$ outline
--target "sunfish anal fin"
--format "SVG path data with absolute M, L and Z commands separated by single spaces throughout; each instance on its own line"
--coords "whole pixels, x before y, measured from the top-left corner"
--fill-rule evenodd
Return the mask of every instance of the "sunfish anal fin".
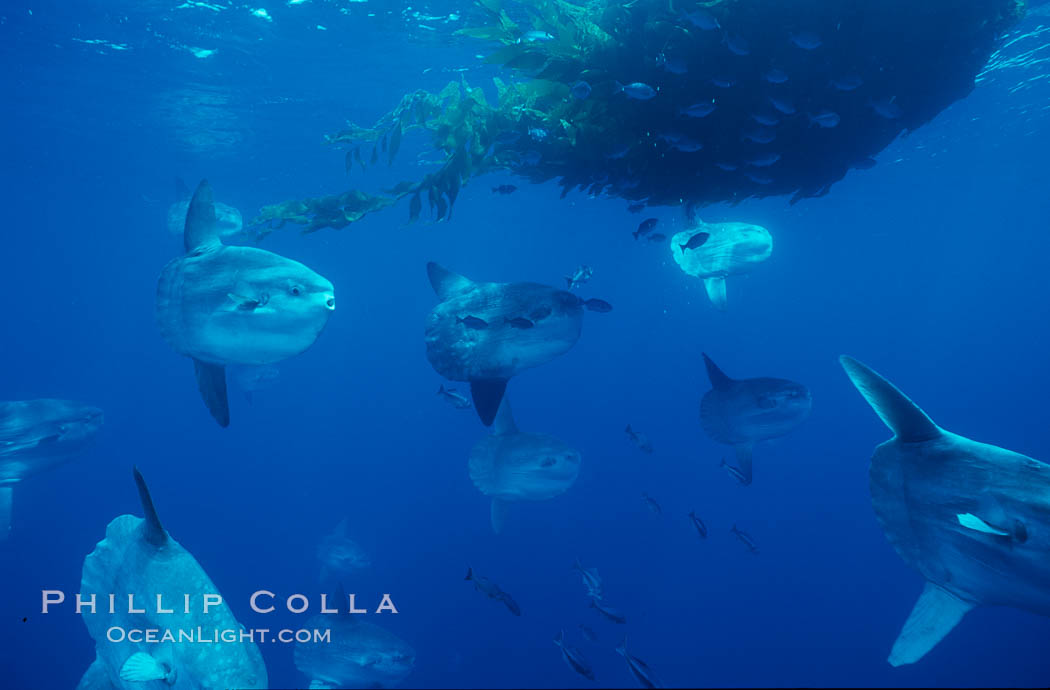
M 753 474 L 752 470 L 753 460 L 753 446 L 749 444 L 739 445 L 734 447 L 737 461 L 737 466 L 742 476 L 741 484 L 748 485 L 752 484 Z
M 476 379 L 470 381 L 471 393 L 474 406 L 478 413 L 481 420 L 485 426 L 492 426 L 504 395 L 508 381 L 504 379 Z
M 121 668 L 119 673 L 121 680 L 142 683 L 159 680 L 167 680 L 173 675 L 171 671 L 149 654 L 142 652 L 137 652 L 128 658 Z
M 975 605 L 965 601 L 932 582 L 927 581 L 923 591 L 894 644 L 888 662 L 894 667 L 918 661 L 939 643 Z
M 963 514 L 957 514 L 956 517 L 960 525 L 969 529 L 983 533 L 1001 536 L 1012 536 L 1009 532 L 997 528 L 990 525 L 979 517 L 968 512 Z
M 509 507 L 509 502 L 497 498 L 493 498 L 491 504 L 490 516 L 492 529 L 495 534 L 501 533 L 505 522 Z
M 6 540 L 10 534 L 12 517 L 13 487 L 7 486 L 0 486 L 0 541 Z
M 894 433 L 899 442 L 920 442 L 932 440 L 940 436 L 942 431 L 920 408 L 890 382 L 862 363 L 848 356 L 840 356 L 840 362 L 853 384 L 881 419 Z
M 473 285 L 473 281 L 461 275 L 449 270 L 435 262 L 428 262 L 427 267 L 428 277 L 436 294 L 443 301 L 455 295 L 469 290 Z
M 720 276 L 712 276 L 704 279 L 704 285 L 709 298 L 716 308 L 723 311 L 727 309 L 726 281 L 724 277 Z
M 514 420 L 509 400 L 509 398 L 504 395 L 493 424 L 493 434 L 498 435 L 518 433 L 518 429 Z
M 215 247 L 221 245 L 217 224 L 212 189 L 207 180 L 202 180 L 196 190 L 191 200 L 188 208 L 184 231 L 184 247 L 187 252 Z
M 193 359 L 198 387 L 202 397 L 208 409 L 222 428 L 228 427 L 230 421 L 225 370 L 223 366 L 205 363 L 197 359 Z

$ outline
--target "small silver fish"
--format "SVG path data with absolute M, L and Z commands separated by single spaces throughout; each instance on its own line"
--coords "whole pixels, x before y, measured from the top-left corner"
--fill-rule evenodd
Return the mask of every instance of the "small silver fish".
M 636 82 L 625 85 L 615 81 L 617 92 L 624 93 L 627 97 L 638 100 L 649 100 L 656 96 L 656 90 L 647 84 L 640 82 Z
M 695 514 L 695 511 L 690 511 L 689 516 L 700 537 L 706 539 L 708 535 L 708 531 L 706 526 L 702 520 Z
M 783 114 L 788 115 L 795 114 L 796 110 L 795 106 L 791 101 L 781 97 L 769 97 L 769 100 L 776 110 Z
M 723 457 L 720 463 L 720 467 L 724 468 L 729 475 L 734 478 L 740 483 L 746 485 L 750 485 L 751 481 L 740 469 L 727 463 Z
M 791 34 L 791 41 L 797 46 L 805 50 L 814 50 L 818 48 L 822 45 L 822 41 L 818 35 L 809 31 L 804 31 Z
M 757 554 L 758 550 L 752 537 L 748 534 L 740 529 L 734 524 L 731 529 L 731 531 L 741 542 L 745 544 L 751 553 Z
M 599 613 L 612 622 L 618 624 L 626 624 L 626 617 L 618 610 L 607 605 L 599 598 L 591 597 L 590 603 L 590 607 L 595 609 Z
M 563 658 L 571 669 L 590 680 L 594 680 L 595 676 L 589 664 L 577 648 L 565 644 L 563 631 L 559 631 L 558 635 L 554 639 L 554 643 L 560 648 Z
M 588 596 L 595 598 L 601 598 L 602 594 L 602 580 L 596 568 L 584 568 L 578 558 L 572 567 L 580 573 L 584 584 L 588 591 Z
M 716 108 L 715 102 L 703 101 L 680 109 L 679 113 L 686 116 L 696 118 L 702 118 L 711 114 Z
M 771 68 L 763 75 L 765 80 L 774 84 L 781 84 L 787 82 L 789 78 L 786 72 L 778 68 Z
M 756 128 L 745 131 L 741 135 L 741 140 L 749 140 L 755 143 L 764 144 L 770 143 L 776 139 L 776 133 L 772 129 L 764 128 Z
M 441 384 L 436 394 L 457 409 L 469 409 L 471 406 L 471 402 L 463 396 L 457 393 L 454 388 L 446 388 Z
M 565 276 L 567 287 L 571 290 L 589 281 L 593 274 L 593 270 L 590 266 L 584 265 L 580 265 L 573 273 L 571 276 Z
M 841 117 L 836 113 L 829 110 L 822 110 L 817 113 L 808 115 L 811 125 L 815 124 L 823 128 L 834 128 L 839 124 Z
M 629 423 L 626 427 L 625 432 L 633 443 L 641 450 L 650 455 L 653 451 L 653 447 L 645 435 L 640 432 L 635 431 Z
M 656 514 L 662 514 L 662 510 L 659 504 L 650 496 L 646 493 L 642 493 L 643 502 L 650 510 Z
M 831 85 L 836 89 L 843 91 L 851 91 L 856 89 L 863 85 L 863 80 L 859 75 L 853 74 L 849 74 L 840 76 L 831 80 Z

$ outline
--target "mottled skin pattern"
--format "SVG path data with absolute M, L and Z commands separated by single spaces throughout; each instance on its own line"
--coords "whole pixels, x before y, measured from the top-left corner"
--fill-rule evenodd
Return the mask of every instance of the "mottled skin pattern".
M 415 660 L 415 650 L 394 634 L 379 626 L 361 619 L 362 614 L 349 615 L 344 612 L 337 614 L 319 614 L 312 617 L 301 627 L 308 629 L 330 629 L 332 641 L 315 643 L 295 643 L 294 661 L 297 668 L 312 681 L 311 687 L 342 688 L 388 688 L 396 686 L 412 672 Z
M 469 470 L 472 481 L 483 494 L 506 501 L 539 500 L 550 499 L 567 491 L 578 477 L 581 455 L 558 438 L 543 434 L 516 432 L 489 436 L 475 444 L 470 457 Z
M 156 301 L 157 322 L 162 336 L 177 352 L 211 364 L 237 364 L 258 365 L 271 364 L 301 353 L 316 341 L 334 308 L 334 290 L 331 283 L 302 264 L 267 251 L 249 247 L 214 246 L 173 260 L 164 268 L 158 283 Z M 237 298 L 258 302 L 255 306 L 238 302 Z
M 713 389 L 704 394 L 701 402 L 700 417 L 702 427 L 711 438 L 721 443 L 731 445 L 751 444 L 785 435 L 797 427 L 808 416 L 811 406 L 811 397 L 805 386 L 788 380 L 775 378 L 735 379 L 727 390 Z
M 893 439 L 877 447 L 872 458 L 869 474 L 872 504 L 880 524 L 899 555 L 930 581 L 971 603 L 1010 606 L 1050 616 L 1050 465 L 1011 451 L 971 440 L 943 430 L 937 438 L 912 444 Z M 1013 533 L 1016 520 L 1021 522 L 1026 537 L 1023 542 L 1013 537 L 983 533 L 960 525 L 956 515 L 970 513 Z
M 97 408 L 71 401 L 54 399 L 0 402 L 0 486 L 15 483 L 63 464 L 80 452 L 93 439 L 103 422 L 103 412 Z
M 570 292 L 534 283 L 479 283 L 471 281 L 466 289 L 450 296 L 436 306 L 427 317 L 425 335 L 428 360 L 437 372 L 449 380 L 468 381 L 478 379 L 508 379 L 525 369 L 543 364 L 568 351 L 578 340 L 582 331 L 583 308 L 581 300 Z M 456 320 L 468 316 L 480 318 L 489 324 L 486 329 L 474 329 Z M 518 328 L 504 322 L 505 318 L 525 317 L 535 325 L 531 328 Z
M 976 605 L 1004 605 L 1050 616 L 1050 465 L 999 447 L 971 440 L 938 427 L 922 410 L 884 378 L 860 362 L 845 356 L 839 359 L 854 385 L 895 436 L 877 447 L 872 457 L 869 472 L 872 506 L 886 536 L 902 559 L 921 573 L 927 583 L 893 648 L 888 661 L 894 666 L 916 662 L 931 649 Z M 975 518 L 964 526 L 961 517 Z
M 671 251 L 675 260 L 684 272 L 695 277 L 704 278 L 716 276 L 724 277 L 745 272 L 770 257 L 772 250 L 772 239 L 770 233 L 761 226 L 735 222 L 710 224 L 699 222 L 695 226 L 675 234 L 671 241 Z M 700 246 L 694 249 L 682 251 L 681 245 L 686 245 L 692 236 L 702 232 L 709 233 L 709 238 Z
M 170 644 L 109 642 L 105 632 L 112 626 L 141 629 L 151 628 L 181 630 L 242 629 L 225 602 L 203 614 L 202 594 L 220 593 L 190 553 L 169 536 L 163 545 L 155 546 L 146 540 L 146 521 L 130 515 L 120 515 L 108 525 L 105 537 L 85 559 L 80 592 L 84 599 L 97 593 L 98 613 L 81 617 L 96 643 L 97 658 L 81 680 L 77 690 L 221 690 L 227 688 L 267 688 L 267 674 L 260 652 L 254 643 Z M 119 673 L 126 660 L 136 652 L 150 653 L 159 658 L 168 652 L 176 672 L 175 683 L 171 685 L 164 681 L 136 682 L 121 680 Z M 147 610 L 144 614 L 127 614 L 127 594 L 135 594 L 136 606 Z M 166 607 L 175 611 L 169 614 L 156 614 L 156 594 L 161 594 Z M 108 614 L 108 593 L 117 593 L 117 614 Z M 183 613 L 183 596 L 191 594 L 190 614 Z

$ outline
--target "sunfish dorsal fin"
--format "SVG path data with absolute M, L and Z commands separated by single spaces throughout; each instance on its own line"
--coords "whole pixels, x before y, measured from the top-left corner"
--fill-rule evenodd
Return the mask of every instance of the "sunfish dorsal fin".
M 492 426 L 494 435 L 513 434 L 519 432 L 514 420 L 508 396 L 504 396 L 501 402 Z
M 162 546 L 168 541 L 168 536 L 160 521 L 155 509 L 150 493 L 144 479 L 138 469 L 134 467 L 133 472 L 144 513 L 145 535 L 146 541 L 155 546 Z
M 188 201 L 191 199 L 192 193 L 184 181 L 181 177 L 176 177 L 175 183 L 176 202 Z
M 204 362 L 193 358 L 196 377 L 200 394 L 209 411 L 220 426 L 226 429 L 230 422 L 230 417 L 225 370 L 223 366 Z
M 711 385 L 715 390 L 726 390 L 730 388 L 735 381 L 723 373 L 718 366 L 704 352 L 702 354 Z
M 187 252 L 220 244 L 212 190 L 207 180 L 202 180 L 195 191 L 188 207 L 184 232 L 184 247 Z
M 923 591 L 893 646 L 888 662 L 894 667 L 916 662 L 937 645 L 975 605 L 963 600 L 939 586 L 927 580 Z
M 920 408 L 890 382 L 862 363 L 850 357 L 842 355 L 840 362 L 853 384 L 885 424 L 894 432 L 896 439 L 902 442 L 919 442 L 931 440 L 941 435 L 941 430 Z
M 710 300 L 717 309 L 724 311 L 727 309 L 727 301 L 726 280 L 724 276 L 712 276 L 704 279 L 704 283 L 705 289 Z
M 473 286 L 473 281 L 461 275 L 449 270 L 435 262 L 428 262 L 427 267 L 428 277 L 435 292 L 440 299 L 445 300 L 455 295 L 468 290 Z
M 474 379 L 470 381 L 472 400 L 480 419 L 485 426 L 492 426 L 498 411 L 507 386 L 507 379 Z

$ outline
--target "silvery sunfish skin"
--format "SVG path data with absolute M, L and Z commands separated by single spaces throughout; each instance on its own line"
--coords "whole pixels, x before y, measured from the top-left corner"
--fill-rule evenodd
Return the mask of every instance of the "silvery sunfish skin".
M 470 382 L 474 405 L 483 423 L 490 427 L 496 415 L 509 379 L 524 370 L 541 365 L 570 350 L 581 335 L 584 307 L 582 299 L 567 291 L 534 283 L 486 283 L 473 281 L 432 262 L 427 265 L 429 280 L 441 302 L 431 311 L 426 320 L 425 337 L 428 360 L 438 373 L 450 380 Z M 508 321 L 519 317 L 527 319 L 534 324 L 529 328 L 518 328 Z M 468 317 L 483 322 L 486 327 L 471 327 Z
M 108 524 L 105 537 L 84 560 L 80 593 L 83 601 L 96 597 L 97 613 L 85 613 L 81 617 L 96 645 L 96 658 L 77 686 L 77 690 L 139 690 L 151 688 L 218 690 L 225 688 L 267 688 L 267 671 L 255 642 L 246 641 L 203 643 L 177 640 L 178 631 L 242 629 L 224 600 L 203 613 L 202 595 L 220 593 L 193 556 L 169 535 L 160 522 L 144 480 L 136 468 L 134 474 L 146 518 L 121 515 Z M 115 626 L 130 629 L 174 630 L 175 641 L 146 641 L 113 643 L 107 637 L 107 630 Z M 128 595 L 134 595 L 137 608 L 145 609 L 145 613 L 128 613 Z M 111 615 L 107 605 L 109 593 L 117 593 L 118 604 Z M 187 592 L 195 599 L 186 614 L 182 601 Z M 157 596 L 171 613 L 158 613 Z
M 211 186 L 203 180 L 192 198 L 187 215 L 184 242 L 187 254 L 171 261 L 161 272 L 156 293 L 156 320 L 162 336 L 175 351 L 193 359 L 200 392 L 211 414 L 222 427 L 229 426 L 229 411 L 224 367 L 232 364 L 269 365 L 303 352 L 316 341 L 335 307 L 334 290 L 330 282 L 302 264 L 267 251 L 251 247 L 224 246 L 219 242 Z
M 732 379 L 725 375 L 707 355 L 703 354 L 712 389 L 703 396 L 700 407 L 700 422 L 706 434 L 719 443 L 735 446 L 741 483 L 750 484 L 752 480 L 752 450 L 755 443 L 788 434 L 808 417 L 811 407 L 811 396 L 806 386 L 789 380 L 773 378 Z
M 772 252 L 772 238 L 767 229 L 757 225 L 735 222 L 708 224 L 694 217 L 692 226 L 672 236 L 671 251 L 674 259 L 685 273 L 703 280 L 709 298 L 717 308 L 724 310 L 727 305 L 725 280 L 728 276 L 744 273 L 769 258 Z M 704 233 L 708 235 L 696 248 L 683 251 L 683 247 L 698 243 L 693 238 Z
M 518 430 L 512 415 L 509 398 L 504 397 L 493 426 L 493 433 L 476 444 L 472 450 L 469 461 L 469 473 L 472 481 L 483 494 L 492 498 L 490 518 L 493 531 L 498 534 L 502 529 L 509 503 L 516 501 L 537 501 L 550 499 L 567 491 L 577 479 L 581 458 L 580 453 L 557 438 L 544 434 L 522 432 Z
M 406 642 L 386 629 L 362 619 L 361 614 L 349 614 L 342 612 L 338 614 L 317 614 L 308 619 L 303 628 L 330 631 L 330 641 L 295 643 L 294 662 L 298 670 L 310 679 L 309 688 L 392 688 L 402 682 L 413 671 L 416 655 L 414 649 Z M 340 600 L 345 602 L 347 596 L 343 595 Z
M 317 549 L 317 555 L 321 565 L 320 581 L 327 586 L 330 578 L 334 578 L 336 582 L 349 578 L 355 571 L 371 567 L 371 559 L 358 544 L 347 536 L 347 519 L 343 518 L 331 533 L 322 538 Z
M 14 484 L 66 463 L 78 454 L 92 441 L 103 422 L 103 414 L 100 409 L 77 402 L 57 399 L 36 399 L 38 400 L 0 402 L 0 542 L 8 537 L 11 525 Z
M 969 611 L 979 605 L 1009 606 L 1050 617 L 1050 465 L 999 447 L 971 440 L 940 428 L 921 409 L 886 379 L 854 358 L 839 358 L 852 383 L 895 436 L 875 449 L 868 472 L 872 505 L 886 536 L 900 556 L 925 578 L 925 587 L 894 645 L 888 660 L 893 667 L 916 662 L 940 642 Z

